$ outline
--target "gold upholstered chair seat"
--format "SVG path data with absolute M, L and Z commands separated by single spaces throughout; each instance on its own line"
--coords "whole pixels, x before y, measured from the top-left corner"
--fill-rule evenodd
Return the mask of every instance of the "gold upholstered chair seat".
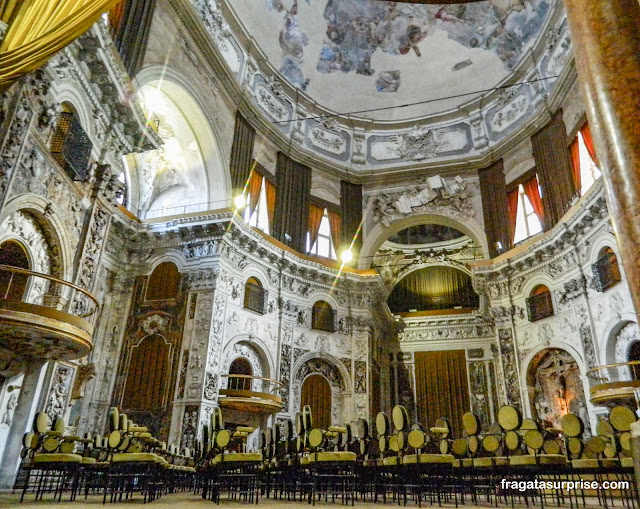
M 355 462 L 357 457 L 354 452 L 344 451 L 324 451 L 310 454 L 309 459 L 309 463 L 320 462 L 334 462 L 338 461 L 343 462 Z
M 166 461 L 160 456 L 156 454 L 152 453 L 118 453 L 113 455 L 112 459 L 112 463 L 133 462 L 145 462 L 166 463 Z
M 473 466 L 474 462 L 475 461 L 471 458 L 463 458 L 459 459 L 455 459 L 452 464 L 453 468 L 469 467 Z
M 237 462 L 253 462 L 251 463 L 260 462 L 263 460 L 263 455 L 260 453 L 229 453 L 227 454 L 217 454 L 213 460 L 213 464 Z
M 389 456 L 384 458 L 383 459 L 383 465 L 386 466 L 394 466 L 400 464 L 401 464 L 401 458 L 397 456 Z
M 411 455 L 407 455 L 402 458 L 403 464 L 414 464 L 418 463 L 423 464 L 453 464 L 455 459 L 453 455 L 445 454 L 413 454 Z
M 502 466 L 509 465 L 509 457 L 500 456 L 498 457 L 482 457 L 473 459 L 473 467 L 483 467 Z
M 538 465 L 536 464 L 545 465 L 561 465 L 567 463 L 566 457 L 561 454 L 542 454 L 540 455 L 527 455 L 511 456 L 510 459 L 510 466 Z
M 35 455 L 33 459 L 33 464 L 50 463 L 82 463 L 82 456 L 75 454 L 53 453 L 41 453 Z
M 584 458 L 580 459 L 575 459 L 571 461 L 571 466 L 576 469 L 584 469 L 588 468 L 590 469 L 604 467 L 615 467 L 620 465 L 620 461 L 616 458 L 608 458 L 599 460 L 594 458 Z

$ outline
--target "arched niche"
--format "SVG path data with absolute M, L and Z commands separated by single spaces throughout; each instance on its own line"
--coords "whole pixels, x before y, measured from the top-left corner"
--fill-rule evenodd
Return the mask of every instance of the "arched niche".
M 131 199 L 142 217 L 152 217 L 201 211 L 225 207 L 230 196 L 230 178 L 213 125 L 202 102 L 195 97 L 185 80 L 172 70 L 153 66 L 144 70 L 137 77 L 140 87 L 139 97 L 150 123 L 158 125 L 158 133 L 164 143 L 160 149 L 127 156 L 126 161 L 128 180 L 131 184 Z
M 351 412 L 351 382 L 347 369 L 339 360 L 329 354 L 318 352 L 309 352 L 299 358 L 293 369 L 294 376 L 292 381 L 293 397 L 292 411 L 297 411 L 300 407 L 302 399 L 302 389 L 304 381 L 311 375 L 322 375 L 330 384 L 332 404 L 331 419 L 331 425 L 340 425 L 350 420 Z
M 527 365 L 526 376 L 526 381 L 531 413 L 533 417 L 545 422 L 545 427 L 561 428 L 560 423 L 560 418 L 570 412 L 581 417 L 587 429 L 590 428 L 589 417 L 583 382 L 579 363 L 573 355 L 564 349 L 556 348 L 546 348 L 534 354 Z
M 410 312 L 411 310 L 422 311 L 432 311 L 458 309 L 477 309 L 479 305 L 479 297 L 474 291 L 470 275 L 466 272 L 450 266 L 440 265 L 442 266 L 428 266 L 410 272 L 397 283 L 387 298 L 387 303 L 392 313 Z
M 467 217 L 456 217 L 455 211 L 452 210 L 452 216 L 447 216 L 436 214 L 415 214 L 396 221 L 387 226 L 381 222 L 377 224 L 367 232 L 363 240 L 363 244 L 358 257 L 358 269 L 365 269 L 370 268 L 374 256 L 382 244 L 392 236 L 404 229 L 422 224 L 435 224 L 453 228 L 466 235 L 474 241 L 475 245 L 481 248 L 484 257 L 488 257 L 488 247 L 485 233 L 481 225 L 474 219 Z

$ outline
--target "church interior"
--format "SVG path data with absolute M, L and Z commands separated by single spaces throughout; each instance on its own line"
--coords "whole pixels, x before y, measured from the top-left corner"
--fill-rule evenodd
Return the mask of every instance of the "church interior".
M 0 0 L 0 489 L 0 506 L 55 500 L 76 508 L 88 503 L 254 503 L 554 506 L 640 507 L 640 327 L 640 3 L 635 0 L 251 0 Z M 540 487 L 538 481 L 586 481 L 594 486 Z

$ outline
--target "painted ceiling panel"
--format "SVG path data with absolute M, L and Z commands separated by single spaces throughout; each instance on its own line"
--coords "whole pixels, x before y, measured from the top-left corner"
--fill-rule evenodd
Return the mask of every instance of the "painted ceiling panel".
M 227 0 L 247 32 L 251 35 L 272 64 L 288 82 L 302 90 L 322 106 L 341 113 L 351 113 L 381 121 L 421 117 L 452 109 L 474 98 L 479 92 L 493 87 L 509 75 L 538 36 L 556 0 L 492 0 L 461 4 L 420 5 L 409 3 L 365 0 Z M 399 108 L 404 105 L 422 101 L 430 102 Z M 374 108 L 378 111 L 361 113 Z

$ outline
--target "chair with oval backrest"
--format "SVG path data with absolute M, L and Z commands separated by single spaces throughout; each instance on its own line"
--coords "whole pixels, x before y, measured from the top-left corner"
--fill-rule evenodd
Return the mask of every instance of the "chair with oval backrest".
M 582 480 L 595 480 L 599 486 L 596 493 L 601 505 L 607 507 L 615 504 L 616 498 L 621 498 L 624 505 L 628 507 L 638 507 L 638 492 L 634 479 L 633 462 L 630 452 L 630 426 L 637 419 L 634 411 L 623 405 L 618 405 L 611 408 L 608 418 L 601 419 L 596 426 L 596 435 L 588 439 L 584 444 L 584 450 L 579 458 L 572 459 L 571 463 L 574 474 Z M 620 481 L 627 484 L 628 489 L 622 490 L 604 489 L 603 481 Z
M 514 454 L 509 456 L 508 481 L 524 483 L 520 486 L 527 486 L 526 490 L 512 490 L 508 492 L 512 498 L 516 496 L 523 496 L 528 505 L 529 498 L 533 498 L 534 504 L 539 497 L 539 503 L 544 506 L 549 495 L 559 502 L 561 494 L 559 490 L 539 490 L 534 486 L 530 489 L 530 481 L 560 477 L 566 476 L 567 461 L 565 456 L 559 452 L 552 454 L 545 452 L 545 432 L 540 430 L 536 422 L 530 419 L 524 420 L 519 410 L 515 407 L 505 405 L 499 409 L 498 418 L 499 424 L 505 432 L 521 430 L 523 443 L 527 450 L 528 454 Z
M 408 490 L 417 500 L 420 506 L 423 499 L 428 500 L 432 504 L 437 501 L 438 505 L 448 501 L 453 494 L 457 505 L 457 496 L 455 496 L 458 484 L 452 466 L 455 459 L 450 452 L 451 425 L 447 418 L 442 417 L 436 420 L 435 425 L 429 429 L 429 434 L 416 427 L 407 434 L 407 441 L 415 454 L 404 454 L 402 461 Z
M 311 486 L 308 501 L 314 505 L 317 501 L 323 498 L 326 502 L 330 495 L 332 501 L 339 497 L 343 504 L 350 503 L 354 505 L 356 496 L 355 475 L 356 453 L 349 451 L 341 450 L 341 444 L 346 440 L 347 430 L 346 426 L 330 426 L 327 430 L 316 428 L 311 429 L 308 438 L 310 453 L 308 457 L 307 467 L 311 480 Z
M 226 492 L 229 499 L 241 499 L 248 503 L 258 503 L 259 499 L 261 470 L 264 455 L 260 452 L 247 452 L 247 440 L 250 434 L 255 431 L 253 427 L 247 426 L 238 426 L 233 430 L 225 429 L 223 424 L 221 411 L 217 406 L 212 416 L 212 426 L 214 430 L 210 436 L 208 474 L 209 483 L 207 493 L 212 500 L 219 504 L 222 492 Z M 275 450 L 275 442 L 271 447 Z
M 76 453 L 78 437 L 64 435 L 66 424 L 63 418 L 57 417 L 49 429 L 50 419 L 46 413 L 40 412 L 35 417 L 32 432 L 25 434 L 23 440 L 24 450 L 23 457 L 27 462 L 23 467 L 26 473 L 23 480 L 21 502 L 29 489 L 35 492 L 36 501 L 41 500 L 44 494 L 53 492 L 55 498 L 60 501 L 64 492 L 70 492 L 70 500 L 74 500 L 77 493 L 82 456 Z

